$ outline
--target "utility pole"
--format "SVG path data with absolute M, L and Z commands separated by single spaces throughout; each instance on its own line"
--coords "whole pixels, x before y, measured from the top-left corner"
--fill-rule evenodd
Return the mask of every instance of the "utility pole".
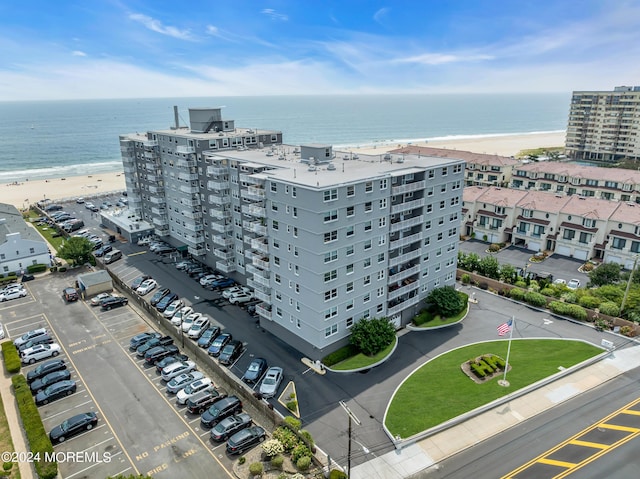
M 620 310 L 620 315 L 622 316 L 626 303 L 631 284 L 632 283 L 633 275 L 635 271 L 638 259 L 637 255 L 634 260 L 633 266 L 629 277 L 623 298 Z
M 347 458 L 348 462 L 347 467 L 347 477 L 350 478 L 351 466 L 351 461 L 352 439 L 352 421 L 356 423 L 356 425 L 361 425 L 361 421 L 355 416 L 349 408 L 344 401 L 339 401 L 340 406 L 344 409 L 348 416 L 348 451 Z

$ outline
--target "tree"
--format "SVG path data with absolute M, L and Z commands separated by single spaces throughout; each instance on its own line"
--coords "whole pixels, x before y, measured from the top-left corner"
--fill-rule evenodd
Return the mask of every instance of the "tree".
M 445 286 L 432 290 L 429 294 L 426 301 L 433 305 L 433 307 L 437 313 L 444 317 L 450 317 L 459 313 L 465 306 L 457 291 L 452 286 Z
M 498 261 L 495 256 L 487 255 L 480 260 L 478 266 L 477 271 L 482 275 L 494 279 L 499 279 L 500 275 L 500 266 Z
M 618 283 L 620 280 L 621 266 L 616 263 L 604 263 L 590 272 L 589 277 L 590 281 L 593 286 L 600 286 Z
M 91 253 L 93 250 L 93 244 L 88 239 L 81 237 L 70 237 L 58 252 L 58 256 L 71 261 L 75 264 L 82 264 L 88 261 Z
M 352 326 L 351 331 L 350 342 L 364 354 L 370 356 L 374 355 L 382 350 L 394 341 L 396 334 L 395 329 L 387 317 L 375 318 L 367 319 L 363 318 Z

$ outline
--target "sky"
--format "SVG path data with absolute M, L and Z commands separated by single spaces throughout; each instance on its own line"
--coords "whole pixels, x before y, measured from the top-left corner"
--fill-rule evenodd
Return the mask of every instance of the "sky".
M 3 0 L 0 4 L 0 101 L 21 100 L 226 96 L 336 94 L 570 92 L 576 90 L 610 90 L 619 85 L 640 84 L 640 0 L 271 0 Z

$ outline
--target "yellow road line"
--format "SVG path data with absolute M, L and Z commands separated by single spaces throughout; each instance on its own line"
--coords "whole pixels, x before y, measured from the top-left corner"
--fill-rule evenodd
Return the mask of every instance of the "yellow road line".
M 635 433 L 640 432 L 640 429 L 626 426 L 623 426 L 605 423 L 600 423 L 599 426 L 601 428 L 623 431 L 631 433 Z
M 592 442 L 579 440 L 573 440 L 575 441 L 570 441 L 568 444 L 593 448 L 598 449 L 606 449 L 610 447 L 612 445 Z
M 536 462 L 540 463 L 555 466 L 566 468 L 574 468 L 576 465 L 576 463 L 565 462 L 565 461 L 554 460 L 546 458 L 543 458 Z

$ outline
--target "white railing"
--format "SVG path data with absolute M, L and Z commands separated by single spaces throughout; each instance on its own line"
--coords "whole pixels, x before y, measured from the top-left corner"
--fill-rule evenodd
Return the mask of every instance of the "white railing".
M 256 313 L 261 316 L 269 320 L 272 320 L 272 313 L 267 307 L 262 304 L 258 304 L 256 307 Z
M 225 273 L 229 273 L 233 271 L 235 271 L 235 264 L 224 261 L 219 261 L 217 262 L 216 263 L 216 269 L 217 269 Z
M 387 299 L 392 300 L 401 296 L 419 287 L 419 282 L 415 281 L 409 284 L 388 292 Z
M 225 174 L 229 171 L 226 167 L 212 166 L 208 166 L 206 170 L 206 174 L 209 175 L 217 176 Z
M 176 159 L 175 161 L 174 159 L 174 164 L 176 167 L 185 168 L 192 168 L 196 167 L 196 161 L 192 159 Z
M 397 186 L 393 186 L 391 189 L 391 195 L 397 195 L 419 190 L 425 188 L 426 184 L 426 180 L 418 181 Z
M 262 276 L 258 275 L 254 275 L 253 278 L 254 281 L 260 285 L 269 287 L 270 285 L 270 278 L 266 278 Z
M 424 198 L 414 200 L 405 202 L 391 206 L 391 213 L 397 213 L 403 211 L 412 209 L 422 207 L 424 206 L 425 202 Z
M 187 249 L 190 254 L 196 256 L 201 256 L 207 253 L 205 247 L 201 246 L 191 246 L 189 245 Z
M 213 235 L 212 238 L 213 243 L 217 244 L 218 245 L 227 247 L 232 245 L 233 243 L 233 239 L 227 236 L 219 235 Z
M 271 297 L 270 293 L 264 292 L 258 289 L 254 289 L 253 296 L 257 299 L 265 302 L 270 304 L 271 302 Z
M 390 240 L 389 245 L 389 249 L 392 250 L 396 248 L 408 245 L 417 241 L 420 241 L 423 237 L 423 232 L 419 232 L 412 235 L 403 237 L 396 240 Z
M 416 297 L 410 298 L 403 302 L 387 309 L 386 316 L 391 316 L 404 310 L 418 303 L 420 299 L 418 295 L 414 296 Z
M 188 173 L 182 172 L 178 174 L 178 178 L 181 180 L 186 181 L 197 181 L 198 179 L 198 174 L 196 173 Z
M 255 255 L 252 260 L 253 265 L 254 265 L 263 270 L 269 270 L 270 264 L 268 260 L 269 259 L 262 259 L 266 257 L 260 257 L 257 255 Z
M 227 250 L 214 249 L 213 251 L 214 255 L 222 259 L 227 260 L 231 259 L 234 255 L 235 254 L 231 251 Z
M 421 255 L 421 249 L 417 247 L 417 249 L 405 254 L 400 255 L 396 257 L 389 259 L 389 266 L 392 267 L 406 262 L 416 258 Z
M 195 185 L 184 185 L 180 186 L 179 190 L 184 193 L 192 194 L 196 194 L 199 192 L 199 188 L 197 184 Z
M 390 267 L 389 274 L 389 284 L 393 284 L 406 278 L 413 275 L 417 274 L 420 270 L 420 265 L 416 265 L 411 267 L 395 273 L 390 272 L 395 269 Z
M 215 223 L 211 223 L 210 226 L 212 230 L 222 233 L 226 233 L 232 230 L 233 226 L 232 224 Z
M 391 224 L 390 229 L 391 232 L 399 231 L 423 223 L 423 215 L 418 215 L 418 216 L 396 222 Z
M 192 146 L 181 145 L 176 147 L 176 153 L 181 154 L 191 154 L 195 153 L 196 149 Z

